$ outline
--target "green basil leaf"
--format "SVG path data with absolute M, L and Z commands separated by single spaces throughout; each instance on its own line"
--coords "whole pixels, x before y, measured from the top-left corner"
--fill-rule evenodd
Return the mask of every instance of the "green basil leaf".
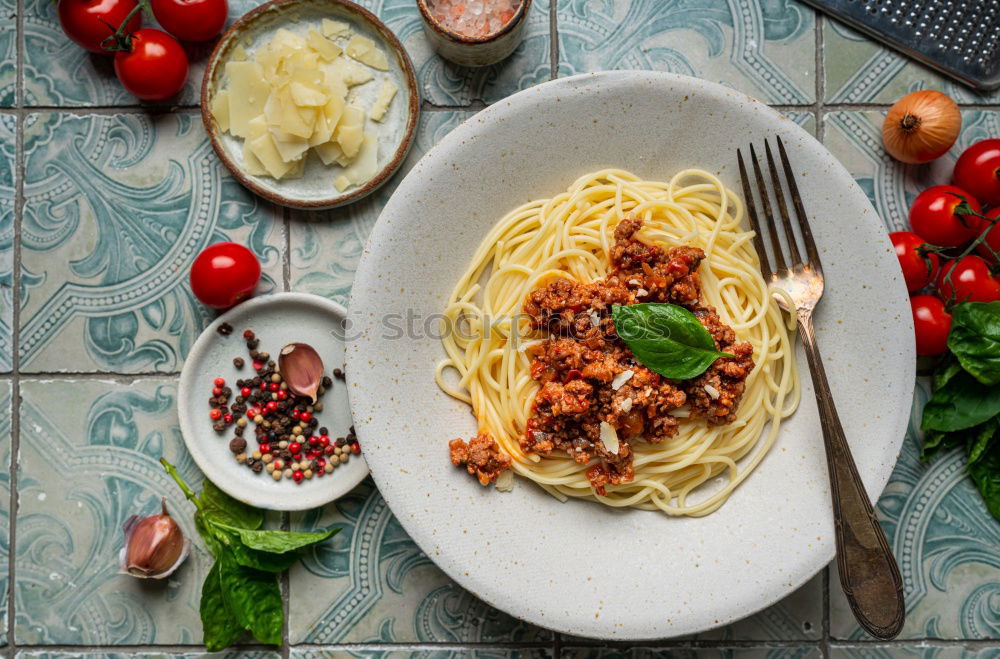
M 195 527 L 209 551 L 214 557 L 218 558 L 222 550 L 222 546 L 213 526 L 210 520 L 203 511 L 199 510 L 194 514 Z
M 1000 392 L 989 387 L 985 387 L 968 373 L 963 372 L 952 376 L 945 386 L 935 391 L 931 398 L 924 407 L 921 428 L 925 430 L 953 431 L 966 429 L 983 423 L 1000 413 Z
M 968 470 L 970 477 L 976 485 L 989 511 L 996 519 L 1000 522 L 1000 442 L 993 442 L 973 463 L 970 459 Z M 969 447 L 974 446 L 971 441 Z
M 949 380 L 955 375 L 963 371 L 963 367 L 951 353 L 946 353 L 944 358 L 935 370 L 932 380 L 932 387 L 935 391 L 946 385 Z
M 240 528 L 257 529 L 261 527 L 264 519 L 262 511 L 235 499 L 220 490 L 210 481 L 205 479 L 200 498 L 205 508 L 204 514 L 223 521 L 228 525 Z
M 1000 385 L 1000 301 L 988 303 L 967 303 L 956 306 L 952 313 L 952 325 L 947 342 L 948 347 L 957 357 L 963 368 L 985 385 Z
M 681 380 L 694 378 L 703 373 L 717 358 L 733 356 L 716 350 L 714 339 L 693 313 L 682 307 L 670 304 L 647 303 L 632 305 L 614 305 L 611 311 L 616 333 L 627 345 L 640 363 L 664 377 Z
M 935 455 L 943 451 L 957 447 L 965 443 L 965 437 L 963 432 L 952 432 L 948 433 L 939 431 L 929 431 L 925 433 L 921 450 L 920 459 L 925 462 Z
M 967 446 L 967 462 L 970 467 L 981 460 L 987 453 L 993 444 L 996 437 L 999 422 L 995 416 L 994 418 L 975 429 L 976 433 L 971 437 Z
M 273 554 L 283 554 L 306 548 L 330 538 L 341 529 L 337 528 L 329 531 L 318 533 L 310 533 L 264 530 L 239 530 L 239 536 L 243 543 L 249 548 Z
M 223 597 L 220 575 L 220 562 L 215 562 L 207 575 L 202 587 L 200 603 L 200 612 L 203 628 L 204 644 L 209 652 L 219 651 L 235 643 L 242 635 L 244 630 L 233 613 L 228 607 Z
M 240 565 L 229 551 L 224 551 L 218 562 L 220 569 L 220 580 L 224 601 L 241 626 L 249 630 L 258 641 L 266 644 L 280 645 L 283 620 L 283 609 L 276 575 Z

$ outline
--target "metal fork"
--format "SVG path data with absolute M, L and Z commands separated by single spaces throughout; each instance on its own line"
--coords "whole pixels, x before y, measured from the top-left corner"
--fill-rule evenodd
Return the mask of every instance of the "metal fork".
M 880 639 L 893 639 L 902 629 L 905 613 L 900 572 L 857 471 L 838 416 L 814 334 L 812 314 L 824 291 L 824 279 L 819 256 L 783 142 L 777 137 L 778 152 L 791 203 L 786 203 L 781 177 L 769 143 L 765 140 L 765 153 L 773 189 L 775 204 L 786 239 L 787 248 L 782 247 L 768 190 L 753 145 L 749 149 L 761 211 L 759 216 L 742 151 L 736 150 L 747 212 L 755 235 L 753 241 L 765 280 L 786 293 L 795 306 L 791 309 L 783 296 L 773 295 L 781 308 L 795 314 L 811 373 L 821 420 L 833 501 L 838 565 L 841 584 L 856 619 L 867 632 Z M 774 260 L 768 260 L 760 218 L 765 221 Z M 799 250 L 793 226 L 793 216 L 805 248 L 805 260 Z

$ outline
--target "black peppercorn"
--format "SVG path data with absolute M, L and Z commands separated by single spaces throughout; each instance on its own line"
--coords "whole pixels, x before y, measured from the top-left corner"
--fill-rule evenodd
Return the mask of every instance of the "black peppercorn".
M 247 445 L 246 440 L 241 437 L 236 437 L 230 441 L 229 445 L 229 449 L 235 454 L 244 452 Z
M 245 363 L 242 357 L 237 357 L 233 359 L 233 363 L 234 367 L 238 369 L 242 369 Z

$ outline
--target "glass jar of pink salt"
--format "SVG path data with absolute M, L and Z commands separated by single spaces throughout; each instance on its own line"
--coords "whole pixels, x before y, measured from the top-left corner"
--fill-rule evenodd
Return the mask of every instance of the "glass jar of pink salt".
M 486 66 L 497 62 L 509 56 L 521 42 L 531 0 L 416 0 L 424 21 L 424 31 L 435 50 L 444 58 L 464 66 Z

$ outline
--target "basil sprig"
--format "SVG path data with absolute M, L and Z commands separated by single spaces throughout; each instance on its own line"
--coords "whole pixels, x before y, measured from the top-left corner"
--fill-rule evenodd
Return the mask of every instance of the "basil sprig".
M 968 474 L 979 490 L 991 514 L 1000 521 L 1000 302 L 987 303 L 967 303 L 956 306 L 952 312 L 952 324 L 947 343 L 951 354 L 938 366 L 933 379 L 934 393 L 924 408 L 921 428 L 926 431 L 920 457 L 926 460 L 947 449 L 964 447 Z
M 262 529 L 264 518 L 262 511 L 230 497 L 206 479 L 199 496 L 183 482 L 172 464 L 161 457 L 161 464 L 196 507 L 195 526 L 215 560 L 202 587 L 200 608 L 205 646 L 210 652 L 220 650 L 233 644 L 248 630 L 258 642 L 280 646 L 284 614 L 276 574 L 288 568 L 301 557 L 303 550 L 327 539 L 338 532 L 339 528 L 320 533 L 301 533 Z
M 626 344 L 639 362 L 654 372 L 671 379 L 691 379 L 705 372 L 716 359 L 734 355 L 718 351 L 712 336 L 691 311 L 680 306 L 660 303 L 646 303 L 631 305 L 615 305 L 612 309 L 612 317 L 616 333 Z

